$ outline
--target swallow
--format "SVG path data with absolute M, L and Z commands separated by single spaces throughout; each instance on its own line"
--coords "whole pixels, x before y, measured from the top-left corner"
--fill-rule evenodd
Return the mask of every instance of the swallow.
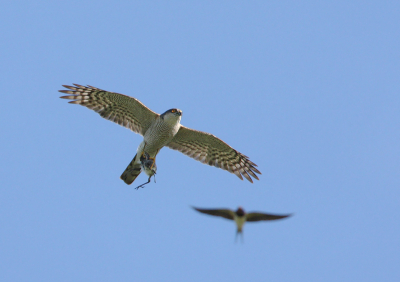
M 140 188 L 144 188 L 145 185 L 149 183 L 150 183 L 152 175 L 153 177 L 154 175 L 154 182 L 156 182 L 155 177 L 156 172 L 157 168 L 155 161 L 155 159 L 149 157 L 151 156 L 146 152 L 143 152 L 143 153 L 140 157 L 141 170 L 143 171 L 149 176 L 148 181 L 148 182 L 142 184 L 135 188 L 137 190 Z
M 235 211 L 228 209 L 203 209 L 192 207 L 194 209 L 202 213 L 215 216 L 219 216 L 230 220 L 234 220 L 237 226 L 237 230 L 235 240 L 236 241 L 239 234 L 241 237 L 243 243 L 243 227 L 246 221 L 251 222 L 262 221 L 282 219 L 291 216 L 291 214 L 281 215 L 277 215 L 258 212 L 254 212 L 246 213 L 242 207 L 240 207 Z

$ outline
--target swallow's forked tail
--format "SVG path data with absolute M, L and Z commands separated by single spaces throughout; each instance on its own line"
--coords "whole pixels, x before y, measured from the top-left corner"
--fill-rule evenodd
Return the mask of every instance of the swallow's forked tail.
M 244 243 L 243 233 L 242 230 L 237 229 L 236 235 L 235 238 L 235 243 L 237 242 L 237 238 L 240 237 L 241 237 L 241 242 Z

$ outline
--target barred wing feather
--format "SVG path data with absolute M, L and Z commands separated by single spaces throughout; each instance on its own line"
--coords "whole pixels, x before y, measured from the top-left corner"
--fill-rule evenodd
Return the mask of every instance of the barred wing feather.
M 252 177 L 258 180 L 256 173 L 261 174 L 255 167 L 257 166 L 246 156 L 237 151 L 220 139 L 213 135 L 208 133 L 190 129 L 184 126 L 181 126 L 178 132 L 167 146 L 172 149 L 177 150 L 188 156 L 208 165 L 217 167 L 228 171 L 234 174 L 243 180 L 243 175 L 248 181 L 253 182 L 251 177 Z
M 148 108 L 137 99 L 118 93 L 105 91 L 101 89 L 91 86 L 84 86 L 77 84 L 72 84 L 75 86 L 62 85 L 66 88 L 71 90 L 58 90 L 60 92 L 72 95 L 59 97 L 72 100 L 69 103 L 82 105 L 97 112 L 104 118 L 130 129 L 135 132 L 144 135 L 146 131 L 152 123 L 159 115 Z

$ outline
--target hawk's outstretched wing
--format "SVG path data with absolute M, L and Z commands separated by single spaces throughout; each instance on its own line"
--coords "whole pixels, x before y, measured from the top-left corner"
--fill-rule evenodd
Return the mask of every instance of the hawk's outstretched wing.
M 146 131 L 152 123 L 159 115 L 148 108 L 135 98 L 118 93 L 105 91 L 92 86 L 85 86 L 74 84 L 74 86 L 62 85 L 71 90 L 59 90 L 59 92 L 70 94 L 70 96 L 63 96 L 59 98 L 74 100 L 68 103 L 79 104 L 97 112 L 104 118 L 112 121 L 118 124 L 128 128 L 137 133 L 144 135 Z
M 233 220 L 234 218 L 234 213 L 232 210 L 226 209 L 202 209 L 194 207 L 192 207 L 196 210 L 202 213 L 209 214 L 209 215 L 218 216 L 228 219 Z
M 247 213 L 246 221 L 251 221 L 249 222 L 268 220 L 273 220 L 285 218 L 291 216 L 291 214 L 283 215 L 277 215 L 262 213 L 257 212 Z
M 250 161 L 247 156 L 243 155 L 215 136 L 211 134 L 187 128 L 188 127 L 181 126 L 178 132 L 174 137 L 171 142 L 166 145 L 169 148 L 180 151 L 186 155 L 211 166 L 218 167 L 233 173 L 243 180 L 242 175 L 249 181 L 253 183 L 251 176 L 258 180 L 258 178 L 255 173 L 261 174 L 255 167 L 257 165 Z

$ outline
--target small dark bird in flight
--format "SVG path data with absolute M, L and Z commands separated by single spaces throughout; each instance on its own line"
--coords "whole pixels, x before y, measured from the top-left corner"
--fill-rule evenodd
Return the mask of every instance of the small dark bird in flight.
M 215 216 L 219 216 L 230 220 L 234 220 L 236 224 L 237 228 L 236 236 L 235 241 L 240 233 L 243 242 L 243 232 L 242 234 L 243 227 L 246 221 L 251 222 L 262 221 L 282 219 L 291 216 L 291 214 L 281 215 L 277 215 L 258 212 L 254 212 L 246 213 L 242 207 L 240 207 L 235 211 L 228 209 L 203 209 L 192 207 L 196 210 L 202 213 Z

